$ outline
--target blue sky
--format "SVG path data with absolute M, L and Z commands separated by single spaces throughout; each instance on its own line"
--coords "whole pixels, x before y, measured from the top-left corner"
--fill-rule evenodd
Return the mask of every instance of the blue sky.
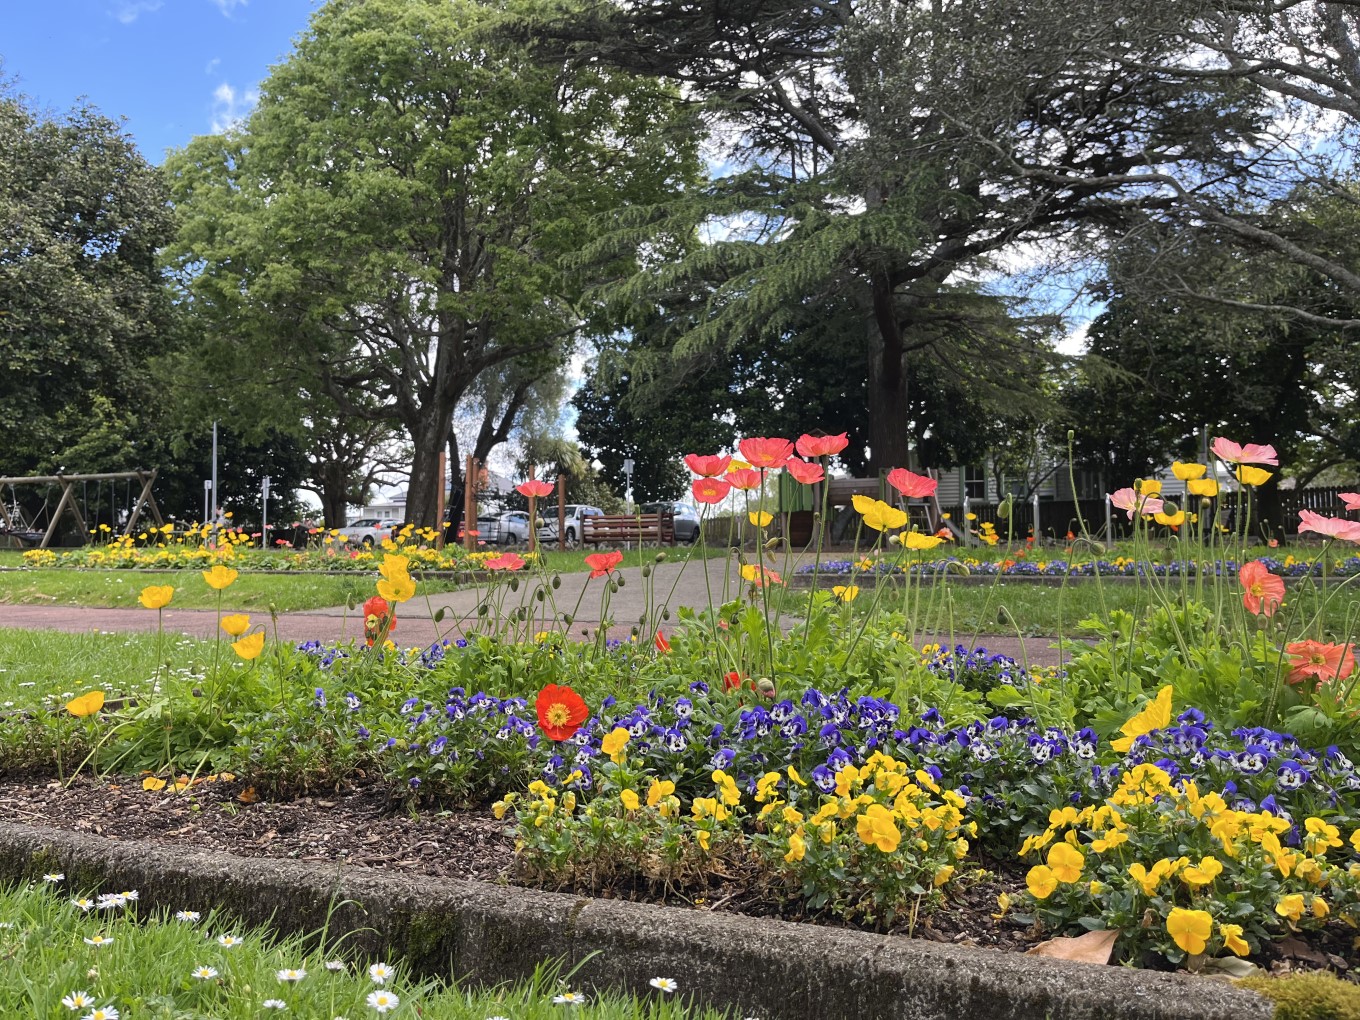
M 220 130 L 249 110 L 269 67 L 288 56 L 293 39 L 306 28 L 315 0 L 5 0 L 0 5 L 0 58 L 5 78 L 17 78 L 18 90 L 42 107 L 59 112 L 70 108 L 82 95 L 111 118 L 126 117 L 126 127 L 147 159 L 160 164 L 166 149 L 180 147 L 196 135 Z

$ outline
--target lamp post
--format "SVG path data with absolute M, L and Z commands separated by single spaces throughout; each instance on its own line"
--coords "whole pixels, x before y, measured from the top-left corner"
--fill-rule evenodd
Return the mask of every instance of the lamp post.
M 204 479 L 204 493 L 205 507 L 203 519 L 205 528 L 211 519 L 211 511 L 212 489 L 213 483 L 211 479 Z
M 624 459 L 622 466 L 626 481 L 625 488 L 625 502 L 631 508 L 633 500 L 632 483 L 632 476 L 635 464 L 633 459 L 630 457 Z
M 268 502 L 270 491 L 271 480 L 270 476 L 265 475 L 262 480 L 262 518 L 261 535 L 262 549 L 268 549 L 267 521 L 268 507 Z

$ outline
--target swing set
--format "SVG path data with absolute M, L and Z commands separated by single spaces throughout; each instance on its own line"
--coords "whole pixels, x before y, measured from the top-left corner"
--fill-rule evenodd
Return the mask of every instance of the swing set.
M 89 500 L 88 495 L 89 482 L 96 484 L 94 525 L 98 526 L 103 504 L 101 495 L 103 483 L 109 482 L 110 497 L 109 501 L 110 531 L 119 531 L 119 524 L 115 519 L 116 487 L 118 482 L 125 482 L 127 489 L 127 502 L 131 504 L 132 482 L 141 482 L 140 493 L 121 527 L 121 534 L 128 535 L 134 531 L 144 510 L 157 526 L 164 526 L 164 522 L 151 490 L 158 470 L 147 471 L 15 477 L 0 477 L 0 487 L 9 486 L 9 496 L 7 500 L 0 493 L 0 539 L 10 538 L 22 546 L 36 543 L 38 548 L 48 548 L 57 534 L 64 515 L 71 517 L 82 538 L 88 535 Z M 21 486 L 45 487 L 43 507 L 29 518 L 20 503 L 16 489 Z M 61 486 L 61 495 L 54 510 L 49 511 L 52 488 Z M 77 497 L 75 490 L 77 484 L 81 485 L 81 495 Z

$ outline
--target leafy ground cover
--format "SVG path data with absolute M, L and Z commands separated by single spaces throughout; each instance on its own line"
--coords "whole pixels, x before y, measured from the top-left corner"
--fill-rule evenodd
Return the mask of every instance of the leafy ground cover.
M 612 1020 L 675 1020 L 720 1017 L 721 1013 L 684 1006 L 683 977 L 657 976 L 650 999 L 583 994 L 552 966 L 542 967 L 529 982 L 487 991 L 471 991 L 441 982 L 412 978 L 399 961 L 357 959 L 347 952 L 344 932 L 327 933 L 321 941 L 276 937 L 267 931 L 241 929 L 222 916 L 191 903 L 172 913 L 142 913 L 135 890 L 72 889 L 62 874 L 50 874 L 42 887 L 0 888 L 0 1016 L 108 1020 L 205 1016 L 230 1020 L 274 1016 L 427 1018 L 560 1017 L 566 1004 L 576 1015 Z

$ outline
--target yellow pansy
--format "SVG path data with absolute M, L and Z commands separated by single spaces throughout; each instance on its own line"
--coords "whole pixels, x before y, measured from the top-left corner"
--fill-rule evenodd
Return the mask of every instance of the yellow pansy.
M 1237 956 L 1247 956 L 1250 952 L 1250 946 L 1242 936 L 1243 932 L 1242 926 L 1234 924 L 1220 924 L 1220 931 L 1224 940 L 1224 947 Z
M 1212 931 L 1212 917 L 1207 911 L 1186 909 L 1177 907 L 1172 909 L 1166 921 L 1167 930 L 1178 947 L 1188 954 L 1195 955 L 1203 953 Z
M 1136 738 L 1152 731 L 1166 727 L 1170 720 L 1173 689 L 1170 684 L 1160 689 L 1156 697 L 1141 711 L 1132 717 L 1121 727 L 1122 737 L 1112 740 L 1111 746 L 1114 751 L 1127 752 Z
M 1304 896 L 1296 893 L 1284 896 L 1277 904 L 1275 908 L 1276 914 L 1287 919 L 1292 922 L 1299 920 L 1304 912 Z
M 630 811 L 634 811 L 638 809 L 640 805 L 640 800 L 638 794 L 631 789 L 623 789 L 620 793 L 620 800 L 626 810 Z
M 806 843 L 801 830 L 792 833 L 789 838 L 789 847 L 788 851 L 784 856 L 784 860 L 789 863 L 794 863 L 804 859 L 806 852 Z
M 624 727 L 616 727 L 604 737 L 601 743 L 601 750 L 617 764 L 621 763 L 624 757 L 623 751 L 630 738 L 629 730 Z
M 1181 880 L 1193 888 L 1198 888 L 1212 883 L 1223 870 L 1223 865 L 1216 858 L 1209 856 L 1204 856 L 1198 865 L 1186 867 L 1180 873 Z
M 900 842 L 901 834 L 894 821 L 891 812 L 881 804 L 872 804 L 857 818 L 857 831 L 860 838 L 865 844 L 875 846 L 884 853 L 891 853 L 896 851 Z
M 1056 879 L 1063 883 L 1074 883 L 1079 881 L 1085 862 L 1084 856 L 1077 849 L 1067 842 L 1061 842 L 1054 845 L 1050 850 L 1047 857 L 1047 864 Z
M 649 807 L 654 807 L 665 798 L 673 794 L 675 789 L 675 783 L 669 780 L 658 780 L 654 779 L 649 788 L 647 796 L 647 803 Z
M 1050 868 L 1045 865 L 1036 865 L 1029 870 L 1026 877 L 1026 883 L 1028 890 L 1036 899 L 1043 900 L 1048 898 L 1057 887 L 1057 880 Z

